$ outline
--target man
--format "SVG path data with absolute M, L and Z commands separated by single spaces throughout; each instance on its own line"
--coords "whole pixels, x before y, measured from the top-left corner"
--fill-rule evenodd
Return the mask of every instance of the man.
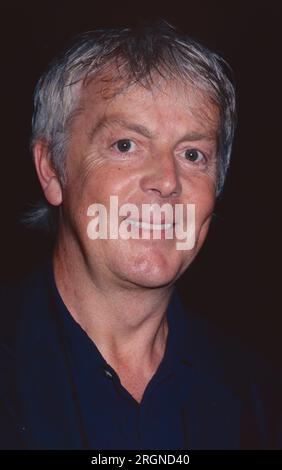
M 183 311 L 173 289 L 176 281 L 190 265 L 201 248 L 208 232 L 216 197 L 221 191 L 229 162 L 235 123 L 235 104 L 234 91 L 227 65 L 219 56 L 165 24 L 134 29 L 94 31 L 80 36 L 68 50 L 54 61 L 39 82 L 35 94 L 32 145 L 35 166 L 45 197 L 45 205 L 32 216 L 39 222 L 46 223 L 57 234 L 53 258 L 16 287 L 3 289 L 5 326 L 1 333 L 1 412 L 2 416 L 1 447 L 31 449 L 227 449 L 280 447 L 279 428 L 281 409 L 278 387 L 269 387 L 271 373 L 248 351 L 234 344 L 197 316 Z M 176 208 L 182 208 L 184 238 L 178 237 L 181 218 Z M 271 392 L 272 407 L 268 399 Z

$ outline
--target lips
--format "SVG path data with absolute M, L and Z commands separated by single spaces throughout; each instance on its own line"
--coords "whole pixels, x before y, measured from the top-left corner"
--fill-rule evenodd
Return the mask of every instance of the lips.
M 173 229 L 174 223 L 162 223 L 158 224 L 149 222 L 130 219 L 127 219 L 126 221 L 127 223 L 132 225 L 137 228 L 145 230 L 160 230 L 158 231 L 165 230 Z

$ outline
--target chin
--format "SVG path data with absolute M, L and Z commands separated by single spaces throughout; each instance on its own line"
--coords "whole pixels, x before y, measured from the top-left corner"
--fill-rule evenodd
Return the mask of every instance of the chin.
M 176 279 L 176 276 L 170 276 L 166 274 L 168 273 L 162 273 L 159 275 L 151 274 L 153 275 L 142 275 L 142 273 L 137 273 L 139 274 L 135 276 L 133 275 L 128 276 L 128 282 L 137 287 L 143 288 L 154 289 L 165 287 L 169 287 L 169 286 L 173 285 Z
M 124 266 L 123 273 L 128 281 L 136 285 L 149 288 L 158 288 L 172 285 L 180 276 L 185 271 L 183 264 L 176 254 L 168 256 L 162 256 L 159 254 L 155 254 L 151 253 L 150 256 L 142 255 L 137 256 L 127 268 Z

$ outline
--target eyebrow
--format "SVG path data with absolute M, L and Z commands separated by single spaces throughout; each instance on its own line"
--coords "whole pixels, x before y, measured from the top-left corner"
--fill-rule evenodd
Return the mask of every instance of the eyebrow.
M 191 131 L 184 135 L 182 139 L 181 137 L 181 142 L 184 141 L 198 141 L 202 140 L 211 141 L 216 139 L 217 137 L 217 135 L 215 131 L 213 132 L 208 132 L 205 134 L 194 131 Z
M 92 128 L 89 134 L 90 138 L 90 141 L 92 141 L 96 134 L 104 127 L 106 127 L 111 124 L 117 125 L 125 129 L 133 131 L 144 136 L 144 137 L 152 139 L 156 137 L 154 133 L 149 130 L 141 124 L 136 123 L 127 121 L 121 118 L 115 117 L 112 118 L 104 117 Z M 197 141 L 204 140 L 209 141 L 216 140 L 217 136 L 216 132 L 209 132 L 205 134 L 193 131 L 187 133 L 181 138 L 180 142 L 187 141 Z
M 130 130 L 131 130 L 148 138 L 154 138 L 154 134 L 150 131 L 144 126 L 140 124 L 136 123 L 127 122 L 127 121 L 120 118 L 115 117 L 113 118 L 107 118 L 105 117 L 100 120 L 91 130 L 89 134 L 91 142 L 95 136 L 102 128 L 106 127 L 111 124 L 117 125 L 125 129 Z

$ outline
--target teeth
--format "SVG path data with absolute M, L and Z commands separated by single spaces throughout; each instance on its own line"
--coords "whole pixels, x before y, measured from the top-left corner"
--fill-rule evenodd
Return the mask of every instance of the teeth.
M 166 224 L 152 224 L 150 223 L 137 221 L 128 219 L 128 221 L 127 222 L 138 228 L 141 228 L 145 230 L 167 230 L 172 228 L 173 226 L 174 225 L 170 223 Z

